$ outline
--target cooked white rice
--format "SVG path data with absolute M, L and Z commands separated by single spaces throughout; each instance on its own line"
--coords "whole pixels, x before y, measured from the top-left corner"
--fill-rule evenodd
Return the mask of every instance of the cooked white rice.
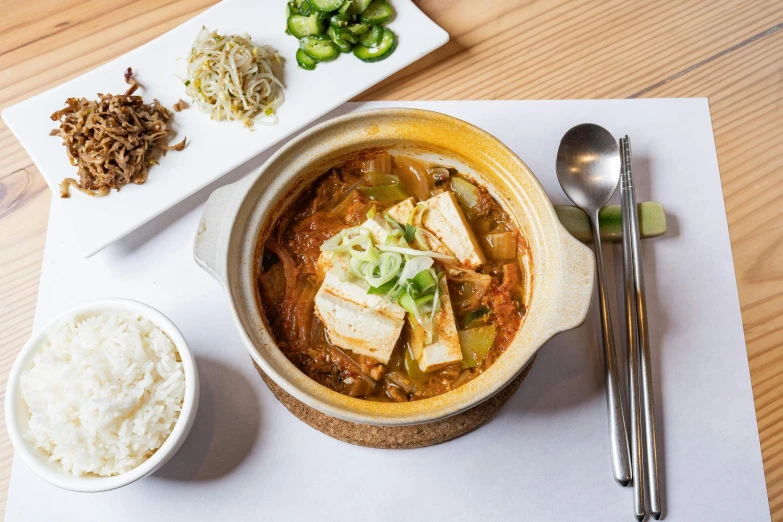
M 172 431 L 180 412 L 185 392 L 185 379 L 183 367 L 174 344 L 164 332 L 149 320 L 131 313 L 103 313 L 97 316 L 67 322 L 52 329 L 34 356 L 32 367 L 21 375 L 22 394 L 30 412 L 28 440 L 49 454 L 52 461 L 59 461 L 66 470 L 77 476 L 87 474 L 109 476 L 126 472 L 140 465 L 160 447 Z

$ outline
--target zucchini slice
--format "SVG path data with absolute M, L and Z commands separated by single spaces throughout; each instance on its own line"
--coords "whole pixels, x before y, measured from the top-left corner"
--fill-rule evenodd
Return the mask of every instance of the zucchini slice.
M 287 27 L 290 33 L 295 37 L 299 39 L 309 36 L 322 34 L 324 31 L 322 23 L 315 14 L 305 16 L 297 14 L 289 15 L 287 22 Z
M 317 62 L 325 62 L 335 60 L 339 55 L 339 50 L 328 35 L 312 35 L 300 39 L 300 49 L 308 56 Z
M 381 41 L 384 29 L 383 27 L 376 26 L 372 26 L 369 31 L 359 36 L 358 40 L 360 44 L 366 47 L 373 47 L 379 45 Z
M 302 49 L 298 49 L 296 53 L 296 58 L 298 65 L 302 68 L 306 70 L 313 70 L 316 68 L 317 62 L 308 56 Z
M 323 13 L 327 13 L 339 9 L 343 3 L 343 0 L 308 0 L 314 9 Z
M 360 18 L 361 22 L 373 25 L 376 25 L 384 23 L 391 19 L 394 13 L 393 9 L 386 0 L 373 0 L 361 14 Z
M 389 28 L 383 28 L 383 32 L 380 43 L 376 46 L 371 47 L 367 47 L 363 45 L 356 45 L 353 49 L 353 54 L 362 61 L 371 63 L 380 61 L 385 59 L 394 52 L 397 42 L 395 34 Z

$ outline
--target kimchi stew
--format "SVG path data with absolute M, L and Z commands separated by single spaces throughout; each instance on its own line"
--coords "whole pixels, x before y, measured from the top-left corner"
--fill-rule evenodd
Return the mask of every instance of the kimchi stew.
M 487 189 L 451 167 L 370 148 L 320 176 L 285 211 L 262 241 L 257 276 L 262 312 L 279 348 L 302 372 L 323 385 L 346 395 L 372 400 L 401 402 L 422 399 L 445 393 L 475 378 L 502 356 L 516 334 L 526 315 L 529 253 L 523 233 Z

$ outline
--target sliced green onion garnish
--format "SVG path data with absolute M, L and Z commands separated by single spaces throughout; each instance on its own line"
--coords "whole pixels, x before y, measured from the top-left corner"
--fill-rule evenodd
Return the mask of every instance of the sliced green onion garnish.
M 414 300 L 418 308 L 419 307 L 420 308 L 434 300 L 434 294 L 427 294 L 429 295 L 424 295 Z
M 406 241 L 406 242 L 411 243 L 414 241 L 417 229 L 417 228 L 411 225 L 407 224 L 405 226 L 404 237 Z
M 383 215 L 384 219 L 395 229 L 401 231 L 399 232 L 404 232 L 404 229 L 402 225 L 391 217 L 390 217 L 388 213 L 385 212 Z
M 383 245 L 389 246 L 393 246 L 403 248 L 410 248 L 410 245 L 405 241 L 403 232 L 399 230 L 395 230 L 388 235 Z
M 369 230 L 360 226 L 356 226 L 343 230 L 331 238 L 324 242 L 320 248 L 321 251 L 346 252 L 353 246 L 365 241 L 366 239 L 370 239 Z
M 379 287 L 391 281 L 399 275 L 402 265 L 402 258 L 400 254 L 389 252 L 383 252 L 376 261 L 367 264 L 364 270 L 364 279 L 373 287 Z
M 411 256 L 424 256 L 436 259 L 455 262 L 457 260 L 452 256 L 442 254 L 435 252 L 418 250 L 410 248 L 398 247 L 390 245 L 378 245 L 377 248 L 382 251 L 389 251 Z
M 415 225 L 417 226 L 422 224 L 425 212 L 429 209 L 427 204 L 423 202 L 418 202 L 414 209 L 408 217 L 407 224 Z
M 418 287 L 414 284 L 412 280 L 408 280 L 404 285 L 405 290 L 411 297 L 415 299 L 419 298 L 422 294 L 419 293 Z
M 396 228 L 389 232 L 383 244 L 389 245 L 393 245 L 400 246 L 398 238 L 404 238 L 403 232 Z
M 430 276 L 434 281 L 434 288 L 433 303 L 431 312 L 430 317 L 430 321 L 434 323 L 435 314 L 439 311 L 441 307 L 440 296 L 440 283 L 438 274 L 435 273 L 434 269 L 430 268 L 429 272 Z
M 421 228 L 415 228 L 414 235 L 414 241 L 416 245 L 421 249 L 429 249 L 424 234 L 425 230 Z
M 365 241 L 354 244 L 348 251 L 352 258 L 358 259 L 362 261 L 373 262 L 379 258 L 379 250 L 372 245 L 372 240 L 368 237 Z
M 364 279 L 364 270 L 366 263 L 360 259 L 351 257 L 349 263 L 349 269 L 350 273 L 360 279 Z
M 407 293 L 403 293 L 398 299 L 398 303 L 409 313 L 416 318 L 418 323 L 420 324 L 420 315 L 414 299 Z
M 436 281 L 433 277 L 429 270 L 424 270 L 415 275 L 412 279 L 413 283 L 417 288 L 419 295 L 423 295 L 431 293 L 435 291 Z
M 378 287 L 371 286 L 366 293 L 371 294 L 387 294 L 396 286 L 396 281 L 391 280 Z
M 421 312 L 421 307 L 431 301 L 433 297 L 432 295 L 425 296 L 415 299 L 411 295 L 406 292 L 399 297 L 398 302 L 404 309 L 414 317 L 419 325 L 426 326 L 423 322 Z
M 424 256 L 418 256 L 407 260 L 399 276 L 399 284 L 403 285 L 414 278 L 418 274 L 429 269 L 433 264 L 432 258 Z
M 344 236 L 343 232 L 341 232 L 328 239 L 321 245 L 320 250 L 323 251 L 332 251 L 339 246 Z
M 422 320 L 422 308 L 434 300 L 434 294 L 430 294 L 415 298 L 408 292 L 404 292 L 399 297 L 398 302 L 405 310 L 415 317 L 417 323 L 427 328 L 428 325 Z

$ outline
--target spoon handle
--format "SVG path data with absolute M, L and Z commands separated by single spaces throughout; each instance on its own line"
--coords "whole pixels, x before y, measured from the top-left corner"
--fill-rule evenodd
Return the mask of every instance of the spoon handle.
M 597 213 L 591 217 L 591 225 L 593 233 L 596 258 L 602 333 L 604 353 L 606 390 L 613 474 L 616 481 L 622 486 L 627 486 L 631 480 L 631 475 L 627 434 L 619 386 L 618 371 L 613 338 L 612 324 L 608 302 L 604 261 Z

